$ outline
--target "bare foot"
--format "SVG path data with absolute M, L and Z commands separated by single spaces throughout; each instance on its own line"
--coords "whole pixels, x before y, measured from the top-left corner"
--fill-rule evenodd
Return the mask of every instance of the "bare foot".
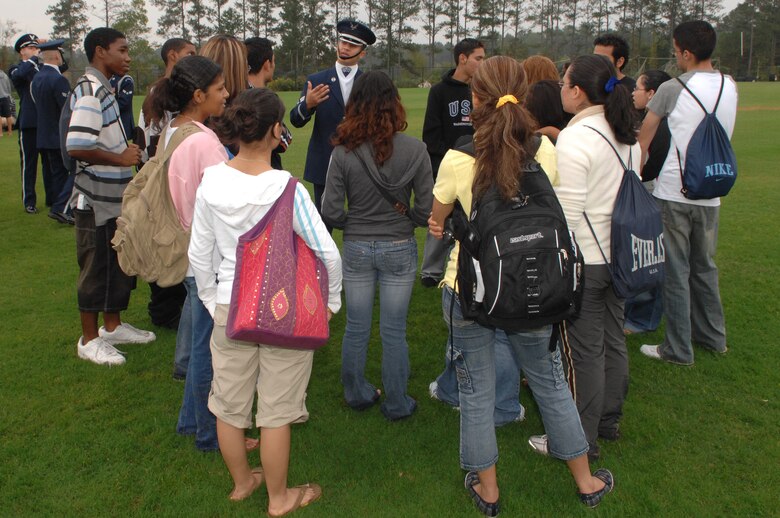
M 249 437 L 245 437 L 245 447 L 247 452 L 253 451 L 259 447 L 259 439 L 257 439 Z
M 229 497 L 231 501 L 240 501 L 245 499 L 252 495 L 256 489 L 258 489 L 262 484 L 264 480 L 264 473 L 262 467 L 252 469 L 251 477 L 246 484 L 236 485 L 230 494 Z
M 285 506 L 273 509 L 269 502 L 268 515 L 272 517 L 278 517 L 286 515 L 319 499 L 322 494 L 322 488 L 317 484 L 311 483 L 287 489 L 285 501 Z

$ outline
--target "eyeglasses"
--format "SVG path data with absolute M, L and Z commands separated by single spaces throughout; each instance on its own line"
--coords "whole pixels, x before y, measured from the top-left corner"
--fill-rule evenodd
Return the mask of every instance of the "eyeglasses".
M 567 85 L 564 81 L 559 81 L 558 84 L 561 89 L 562 89 L 566 86 L 570 87 L 571 89 L 571 85 Z
M 636 91 L 648 91 L 648 89 L 636 87 L 636 85 L 633 90 Z

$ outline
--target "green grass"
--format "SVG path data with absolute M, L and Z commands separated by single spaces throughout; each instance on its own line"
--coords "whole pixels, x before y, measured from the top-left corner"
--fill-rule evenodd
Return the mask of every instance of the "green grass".
M 0 273 L 0 323 L 0 512 L 3 516 L 66 515 L 257 516 L 268 503 L 263 490 L 241 503 L 228 502 L 231 480 L 218 454 L 200 454 L 189 439 L 173 433 L 184 386 L 171 379 L 175 333 L 157 328 L 158 340 L 149 346 L 126 346 L 128 362 L 121 368 L 105 368 L 77 359 L 75 345 L 80 333 L 75 297 L 77 269 L 72 228 L 56 224 L 43 214 L 28 216 L 21 208 L 16 140 L 0 138 Z M 766 516 L 778 514 L 780 391 L 776 338 L 780 332 L 778 305 L 780 226 L 777 138 L 780 133 L 780 84 L 740 84 L 741 106 L 734 141 L 741 177 L 721 208 L 719 260 L 721 291 L 727 319 L 729 354 L 718 356 L 697 350 L 695 367 L 683 368 L 645 360 L 637 351 L 643 340 L 656 344 L 663 334 L 629 337 L 631 382 L 620 443 L 603 443 L 603 465 L 615 472 L 617 488 L 596 512 L 605 516 Z M 317 481 L 325 488 L 322 501 L 300 512 L 300 516 L 479 516 L 462 487 L 463 474 L 458 465 L 458 413 L 428 399 L 426 386 L 441 370 L 446 329 L 441 317 L 440 291 L 417 286 L 413 295 L 408 328 L 412 373 L 408 391 L 420 404 L 413 419 L 388 424 L 376 408 L 359 414 L 344 407 L 339 380 L 340 346 L 345 314 L 334 316 L 330 345 L 317 352 L 308 399 L 311 421 L 294 428 L 289 482 Z M 528 435 L 543 432 L 532 398 L 522 393 L 529 420 L 499 429 L 499 470 L 504 516 L 587 516 L 564 464 L 532 454 L 525 442 Z M 146 312 L 149 288 L 141 281 L 123 318 L 143 328 L 153 329 Z M 426 91 L 402 90 L 412 135 L 420 136 Z M 301 175 L 310 127 L 293 131 L 294 141 L 284 159 L 285 167 Z M 376 328 L 371 339 L 368 377 L 378 384 L 380 344 Z M 298 94 L 282 94 L 289 111 Z

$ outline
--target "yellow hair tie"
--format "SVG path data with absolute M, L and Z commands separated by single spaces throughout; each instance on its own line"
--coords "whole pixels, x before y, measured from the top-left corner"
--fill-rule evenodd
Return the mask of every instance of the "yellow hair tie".
M 518 104 L 518 102 L 517 98 L 513 95 L 509 94 L 510 95 L 505 95 L 501 97 L 500 97 L 496 103 L 496 108 L 499 108 L 508 102 L 510 102 L 514 104 Z

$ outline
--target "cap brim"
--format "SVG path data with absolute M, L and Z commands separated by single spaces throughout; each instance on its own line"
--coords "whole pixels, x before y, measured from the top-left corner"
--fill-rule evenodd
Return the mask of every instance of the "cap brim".
M 347 34 L 339 34 L 339 39 L 348 43 L 356 45 L 364 46 L 368 46 L 368 43 L 361 39 L 353 35 Z

